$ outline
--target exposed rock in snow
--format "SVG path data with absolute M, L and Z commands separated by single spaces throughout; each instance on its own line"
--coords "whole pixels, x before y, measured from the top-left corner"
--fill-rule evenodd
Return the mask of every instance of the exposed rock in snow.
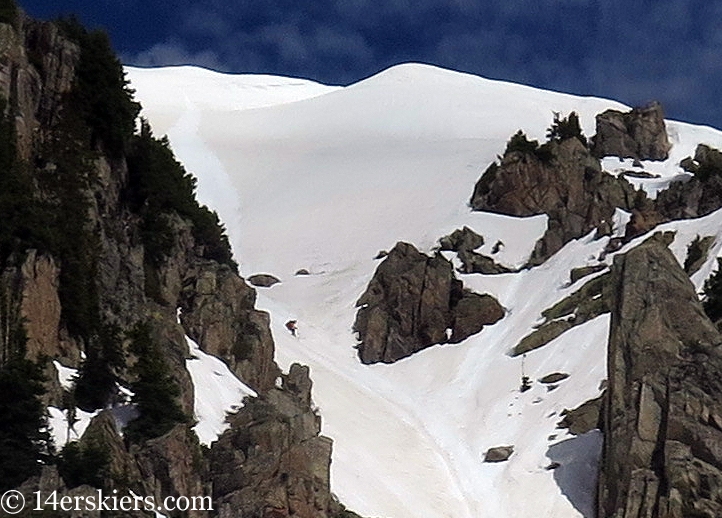
M 579 406 L 571 410 L 565 409 L 560 414 L 563 418 L 558 424 L 558 428 L 567 428 L 572 435 L 581 435 L 595 429 L 603 429 L 603 421 L 602 408 L 605 396 L 604 393 L 598 397 L 585 402 Z
M 570 271 L 570 283 L 573 284 L 579 280 L 589 275 L 605 270 L 609 266 L 605 264 L 596 264 L 598 265 L 593 265 L 575 268 Z
M 617 207 L 628 210 L 632 207 L 635 196 L 634 188 L 625 180 L 614 177 L 602 171 L 600 164 L 577 138 L 569 138 L 559 143 L 551 142 L 544 145 L 545 154 L 530 151 L 508 150 L 502 158 L 500 164 L 493 163 L 477 182 L 470 202 L 473 209 L 518 216 L 549 215 L 547 231 L 537 243 L 529 262 L 533 265 L 541 264 L 571 240 L 580 238 L 599 226 L 602 221 L 611 221 Z
M 484 238 L 466 225 L 462 229 L 457 229 L 452 233 L 439 239 L 440 250 L 460 252 L 461 251 L 471 251 L 481 247 L 484 243 Z
M 659 103 L 653 103 L 645 107 L 636 108 L 626 113 L 616 110 L 608 110 L 596 116 L 596 134 L 594 138 L 593 152 L 597 157 L 613 156 L 624 158 L 633 158 L 637 160 L 664 160 L 668 158 L 671 147 L 667 134 L 662 107 Z
M 509 459 L 512 454 L 514 450 L 514 446 L 500 446 L 496 447 L 493 447 L 487 450 L 484 457 L 484 462 L 494 463 L 499 462 L 503 462 Z
M 281 282 L 278 278 L 272 275 L 268 274 L 255 274 L 248 277 L 247 280 L 250 284 L 256 287 L 263 287 L 265 288 L 270 287 Z
M 539 379 L 540 383 L 548 384 L 552 384 L 566 379 L 570 376 L 568 373 L 557 372 L 546 375 Z
M 455 279 L 451 263 L 439 254 L 430 257 L 418 251 L 414 246 L 407 243 L 397 243 L 388 256 L 378 267 L 365 292 L 356 303 L 359 308 L 354 326 L 359 335 L 359 357 L 363 363 L 393 362 L 430 346 L 447 342 L 447 328 L 453 329 L 450 341 L 456 343 L 480 331 L 484 325 L 490 325 L 504 317 L 504 308 L 490 295 L 479 295 L 463 289 L 462 281 Z

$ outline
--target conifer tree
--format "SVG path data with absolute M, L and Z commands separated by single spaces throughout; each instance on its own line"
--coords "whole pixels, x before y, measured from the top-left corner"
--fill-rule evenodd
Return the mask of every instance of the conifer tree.
M 131 384 L 131 389 L 134 393 L 132 400 L 137 406 L 140 416 L 128 425 L 125 430 L 125 436 L 130 442 L 139 443 L 163 435 L 172 429 L 176 424 L 187 422 L 188 418 L 182 410 L 179 404 L 180 388 L 172 376 L 159 345 L 153 340 L 150 325 L 143 323 L 137 325 L 131 334 L 131 350 L 138 358 L 133 368 L 133 372 L 138 380 Z

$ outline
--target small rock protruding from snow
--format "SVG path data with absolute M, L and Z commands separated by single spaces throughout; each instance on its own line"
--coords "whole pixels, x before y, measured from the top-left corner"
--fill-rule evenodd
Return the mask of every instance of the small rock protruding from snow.
M 489 448 L 485 454 L 484 458 L 484 462 L 491 463 L 495 463 L 507 461 L 514 452 L 514 445 L 508 446 L 500 446 Z
M 267 288 L 272 286 L 281 282 L 278 278 L 272 275 L 268 274 L 256 274 L 248 277 L 247 279 L 249 283 L 256 287 L 262 287 Z
M 539 379 L 539 382 L 545 384 L 552 384 L 557 383 L 568 378 L 570 374 L 561 372 L 554 372 L 543 377 Z

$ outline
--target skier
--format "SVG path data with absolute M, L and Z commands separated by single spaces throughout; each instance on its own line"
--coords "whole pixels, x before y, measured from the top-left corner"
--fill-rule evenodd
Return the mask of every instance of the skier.
M 292 336 L 296 337 L 297 336 L 296 331 L 297 333 L 297 321 L 295 320 L 289 320 L 285 325 L 292 335 Z

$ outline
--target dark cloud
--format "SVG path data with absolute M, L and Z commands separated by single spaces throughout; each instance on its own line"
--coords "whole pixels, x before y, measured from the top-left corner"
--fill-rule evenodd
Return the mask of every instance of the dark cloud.
M 632 105 L 659 98 L 671 117 L 722 126 L 722 108 L 718 102 L 722 80 L 722 31 L 718 30 L 722 12 L 721 2 L 690 0 L 511 0 L 495 2 L 475 0 L 320 0 L 309 2 L 294 0 L 208 0 L 202 3 L 186 0 L 152 3 L 135 0 L 65 0 L 63 9 L 78 11 L 89 24 L 106 26 L 126 62 L 140 65 L 195 64 L 226 71 L 296 75 L 334 84 L 347 84 L 399 62 L 420 61 L 491 77 L 580 94 L 611 97 Z M 46 0 L 28 0 L 27 7 L 32 13 L 47 17 L 59 10 Z

